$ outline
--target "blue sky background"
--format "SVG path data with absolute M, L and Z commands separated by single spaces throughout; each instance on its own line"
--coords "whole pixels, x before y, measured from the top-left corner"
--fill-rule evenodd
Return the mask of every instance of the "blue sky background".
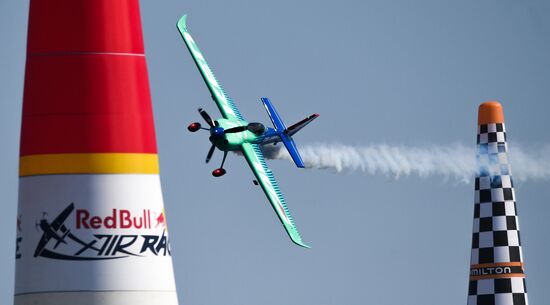
M 210 174 L 222 157 L 218 152 L 209 166 L 203 163 L 209 144 L 205 134 L 188 134 L 186 124 L 200 119 L 196 109 L 201 106 L 216 115 L 216 109 L 174 25 L 181 15 L 188 14 L 188 26 L 216 75 L 249 121 L 269 121 L 257 98 L 268 95 L 288 124 L 314 112 L 322 116 L 294 138 L 299 146 L 311 143 L 338 143 L 363 146 L 373 143 L 416 146 L 461 143 L 474 147 L 478 104 L 495 98 L 504 105 L 509 139 L 528 150 L 549 143 L 548 128 L 550 85 L 550 3 L 541 0 L 393 1 L 262 1 L 166 0 L 162 1 L 141 1 L 142 20 L 157 132 L 163 188 L 172 244 L 176 278 L 181 304 L 205 304 L 320 305 L 466 304 L 473 207 L 473 185 L 437 177 L 393 177 L 297 169 L 284 160 L 269 163 L 278 179 L 304 240 L 314 248 L 308 251 L 291 244 L 260 190 L 251 183 L 252 175 L 243 159 L 230 154 L 225 178 L 215 179 Z M 0 6 L 0 161 L 0 182 L 3 200 L 0 227 L 5 245 L 0 248 L 0 304 L 10 304 L 13 298 L 15 221 L 17 202 L 19 135 L 24 72 L 28 1 L 1 1 Z M 532 304 L 545 304 L 550 270 L 548 180 L 528 181 L 516 186 L 529 297 Z

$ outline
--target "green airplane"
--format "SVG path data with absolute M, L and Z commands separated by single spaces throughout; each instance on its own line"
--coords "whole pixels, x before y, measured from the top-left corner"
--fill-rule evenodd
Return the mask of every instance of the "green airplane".
M 254 183 L 260 185 L 292 241 L 299 246 L 310 248 L 302 240 L 274 176 L 266 163 L 260 147 L 261 145 L 283 143 L 296 165 L 301 168 L 305 167 L 292 136 L 320 115 L 314 114 L 289 127 L 286 127 L 268 98 L 263 97 L 260 99 L 269 115 L 274 127 L 270 129 L 261 123 L 254 122 L 248 123 L 242 116 L 232 100 L 227 95 L 213 74 L 199 48 L 187 29 L 185 14 L 177 23 L 177 27 L 217 106 L 223 117 L 214 121 L 207 112 L 199 107 L 199 112 L 210 128 L 203 128 L 199 122 L 191 123 L 188 127 L 188 131 L 195 132 L 202 129 L 209 131 L 212 144 L 205 161 L 209 162 L 216 148 L 224 152 L 221 166 L 213 171 L 212 175 L 216 177 L 223 176 L 226 172 L 223 166 L 229 151 L 241 152 L 252 170 L 256 178 Z

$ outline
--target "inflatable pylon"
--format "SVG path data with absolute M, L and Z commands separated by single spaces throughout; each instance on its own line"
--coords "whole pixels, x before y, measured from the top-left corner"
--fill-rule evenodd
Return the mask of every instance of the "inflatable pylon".
M 478 172 L 475 178 L 475 199 L 469 289 L 467 305 L 524 305 L 528 304 L 521 244 L 514 189 L 507 153 L 506 131 L 502 106 L 496 101 L 482 103 L 479 108 L 478 121 L 477 150 Z
M 20 175 L 16 257 L 15 304 L 92 304 L 173 305 L 178 303 L 173 272 L 169 239 L 160 184 L 156 143 L 138 0 L 30 0 L 30 7 L 20 152 Z

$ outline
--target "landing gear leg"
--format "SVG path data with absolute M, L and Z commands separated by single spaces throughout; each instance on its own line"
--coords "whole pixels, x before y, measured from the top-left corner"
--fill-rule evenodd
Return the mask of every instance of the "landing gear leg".
M 223 176 L 226 172 L 226 171 L 223 167 L 224 164 L 228 153 L 227 151 L 224 151 L 224 154 L 220 168 L 216 169 L 212 172 L 212 174 L 214 177 L 218 177 Z
M 228 152 L 226 151 L 224 151 L 224 153 L 222 161 L 220 168 L 223 168 L 223 166 L 225 162 Z

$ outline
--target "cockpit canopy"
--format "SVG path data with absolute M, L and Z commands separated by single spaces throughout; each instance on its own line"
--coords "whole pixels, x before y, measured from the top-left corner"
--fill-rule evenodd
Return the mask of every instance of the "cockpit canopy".
M 264 125 L 261 123 L 255 122 L 253 122 L 248 124 L 247 129 L 251 132 L 257 135 L 260 135 L 264 133 L 266 129 Z

